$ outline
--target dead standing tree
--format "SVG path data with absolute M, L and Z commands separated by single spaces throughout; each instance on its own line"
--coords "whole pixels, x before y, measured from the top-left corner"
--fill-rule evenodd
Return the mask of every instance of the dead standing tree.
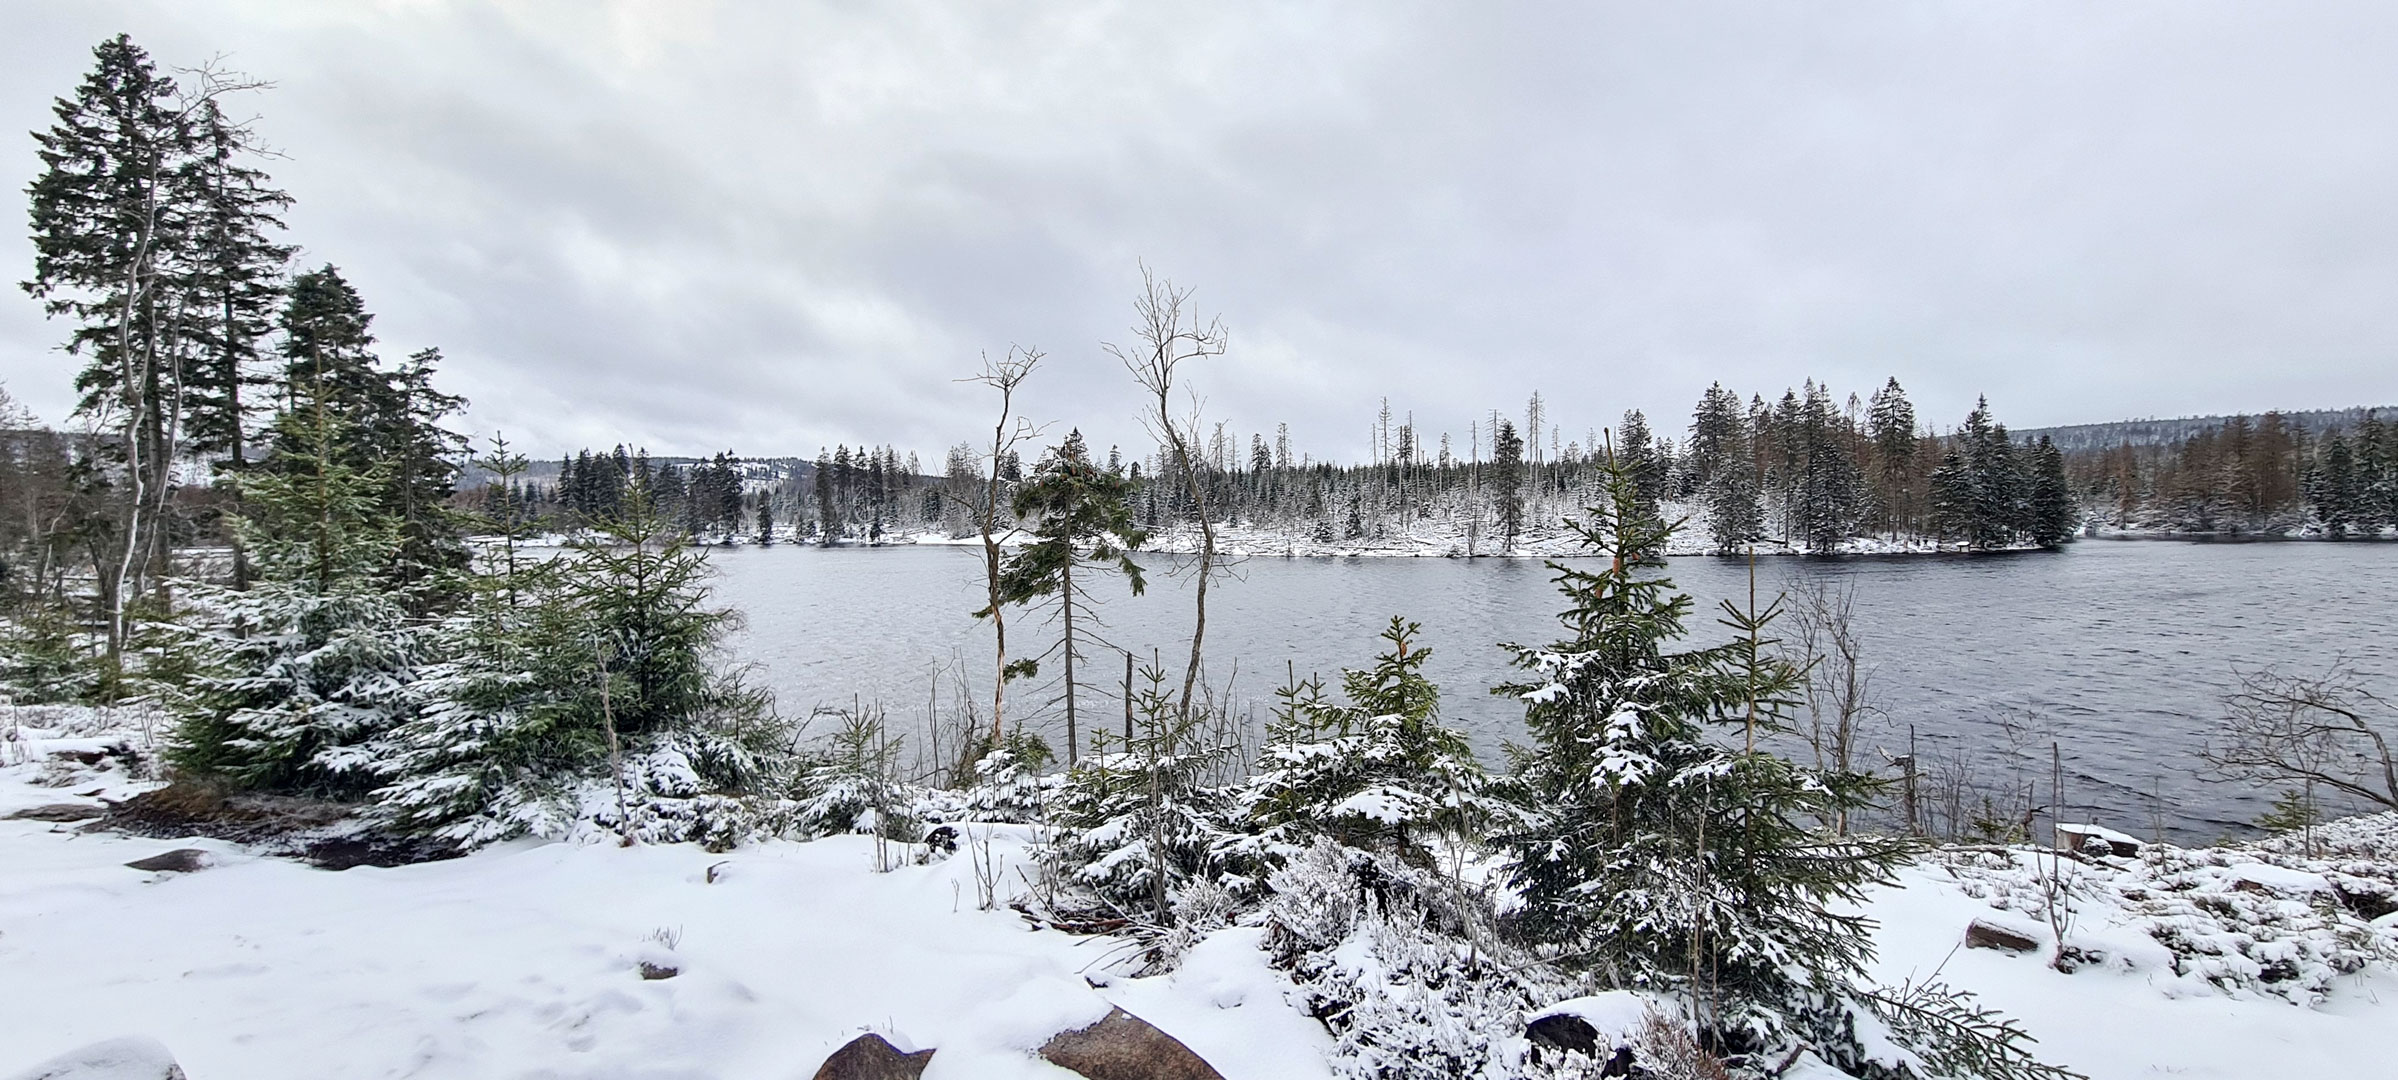
M 998 748 L 1004 737 L 1004 692 L 1010 673 L 1005 632 L 1002 549 L 998 534 L 1004 466 L 1019 444 L 1039 436 L 1039 428 L 1013 412 L 1013 396 L 1044 356 L 1040 350 L 1011 346 L 1003 360 L 993 361 L 985 354 L 981 372 L 965 381 L 978 382 L 999 391 L 1000 407 L 988 456 L 989 474 L 976 516 L 985 558 L 989 605 L 976 615 L 990 619 L 995 631 L 995 667 L 988 748 Z M 970 748 L 965 761 L 972 761 Z
M 1142 269 L 1143 292 L 1136 302 L 1135 343 L 1129 347 L 1104 343 L 1103 348 L 1125 366 L 1149 399 L 1143 410 L 1142 423 L 1164 448 L 1189 500 L 1201 535 L 1196 569 L 1194 630 L 1176 709 L 1179 720 L 1188 721 L 1203 657 L 1207 596 L 1211 578 L 1216 574 L 1216 540 L 1204 483 L 1194 459 L 1194 443 L 1201 425 L 1201 400 L 1191 393 L 1188 416 L 1176 417 L 1173 394 L 1179 369 L 1186 362 L 1224 355 L 1228 336 L 1219 317 L 1202 323 L 1189 301 L 1193 290 L 1160 279 L 1145 264 Z

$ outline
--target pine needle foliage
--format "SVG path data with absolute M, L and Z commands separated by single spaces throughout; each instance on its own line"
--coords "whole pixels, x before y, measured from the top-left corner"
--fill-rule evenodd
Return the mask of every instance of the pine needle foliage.
M 406 692 L 422 650 L 404 609 L 376 576 L 399 546 L 397 524 L 377 503 L 382 477 L 347 460 L 348 425 L 321 407 L 302 407 L 279 418 L 276 467 L 246 478 L 241 535 L 261 574 L 258 586 L 246 591 L 201 587 L 192 596 L 195 613 L 182 647 L 198 668 L 169 760 L 175 767 L 244 789 L 343 797 L 362 795 L 372 784 L 368 743 L 391 727 L 407 708 Z
M 1775 613 L 1734 612 L 1738 639 L 1713 647 L 1680 648 L 1693 602 L 1642 557 L 1662 550 L 1673 527 L 1645 513 L 1632 475 L 1609 461 L 1601 501 L 1573 526 L 1600 558 L 1599 569 L 1551 563 L 1568 605 L 1561 618 L 1569 636 L 1548 646 L 1505 645 L 1528 678 L 1495 689 L 1524 701 L 1533 745 L 1512 750 L 1525 823 L 1501 833 L 1508 879 L 1521 897 L 1513 932 L 1555 960 L 1619 987 L 1686 995 L 1716 1049 L 1766 1046 L 1787 1037 L 1787 1012 L 1805 999 L 1811 983 L 1855 977 L 1870 956 L 1867 920 L 1836 909 L 1862 899 L 1864 887 L 1886 879 L 1907 848 L 1891 839 L 1833 837 L 1814 824 L 1866 804 L 1875 787 L 1869 777 L 1798 765 L 1755 748 L 1753 735 L 1782 730 L 1796 703 L 1802 672 L 1770 654 L 1763 632 Z
M 520 560 L 506 550 L 473 582 L 467 606 L 437 628 L 439 657 L 414 689 L 418 712 L 380 745 L 378 810 L 393 827 L 469 847 L 517 835 L 563 836 L 596 810 L 623 832 L 723 842 L 741 829 L 716 820 L 726 801 L 759 791 L 785 747 L 765 694 L 719 663 L 717 650 L 735 615 L 708 605 L 706 559 L 657 513 L 645 488 L 635 484 L 606 530 L 555 561 Z
M 1421 625 L 1394 616 L 1380 637 L 1389 645 L 1370 667 L 1343 672 L 1342 685 L 1347 704 L 1334 704 L 1308 689 L 1321 683 L 1295 683 L 1281 691 L 1284 702 L 1250 785 L 1248 798 L 1260 828 L 1277 844 L 1296 848 L 1315 835 L 1327 836 L 1346 846 L 1395 853 L 1416 862 L 1429 862 L 1429 844 L 1436 835 L 1459 835 L 1505 814 L 1463 735 L 1437 722 L 1439 691 L 1421 672 L 1432 650 L 1414 644 Z

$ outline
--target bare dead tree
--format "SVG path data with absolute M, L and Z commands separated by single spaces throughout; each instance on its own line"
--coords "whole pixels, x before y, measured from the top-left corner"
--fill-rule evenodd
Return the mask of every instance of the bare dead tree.
M 2368 687 L 2362 674 L 2345 658 L 2339 658 L 2320 676 L 2292 675 L 2271 667 L 2238 673 L 2239 686 L 2225 697 L 2223 721 L 2201 756 L 2221 778 L 2280 786 L 2293 784 L 2342 792 L 2385 809 L 2398 810 L 2398 757 L 2394 757 L 2390 739 L 2398 734 L 2398 710 Z
M 1202 401 L 1189 391 L 1188 413 L 1177 416 L 1174 393 L 1181 364 L 1223 355 L 1228 337 L 1219 317 L 1202 322 L 1190 302 L 1191 290 L 1160 279 L 1145 265 L 1141 267 L 1143 290 L 1135 305 L 1134 345 L 1102 344 L 1106 351 L 1121 362 L 1150 399 L 1144 407 L 1142 423 L 1166 451 L 1190 501 L 1201 535 L 1196 571 L 1195 615 L 1188 662 L 1184 671 L 1177 709 L 1183 720 L 1189 717 L 1201 668 L 1209 584 L 1216 571 L 1216 539 L 1204 483 L 1194 459 L 1194 444 L 1201 426 Z
M 1815 580 L 1800 588 L 1795 606 L 1795 650 L 1807 673 L 1805 692 L 1810 724 L 1806 734 L 1818 767 L 1851 772 L 1863 727 L 1876 710 L 1870 700 L 1871 670 L 1863 661 L 1863 646 L 1853 625 L 1854 585 Z M 1845 810 L 1831 824 L 1844 836 L 1849 828 Z
M 977 515 L 985 562 L 989 606 L 978 614 L 990 619 L 995 631 L 995 664 L 989 746 L 998 747 L 1004 735 L 1004 699 L 1009 670 L 1002 589 L 1002 548 L 998 537 L 1004 463 L 1016 446 L 1038 436 L 1039 428 L 1013 412 L 1013 396 L 1045 355 L 1036 349 L 1011 346 L 1003 359 L 994 361 L 984 354 L 982 371 L 966 380 L 980 383 L 999 391 L 1000 407 L 988 456 L 988 478 Z

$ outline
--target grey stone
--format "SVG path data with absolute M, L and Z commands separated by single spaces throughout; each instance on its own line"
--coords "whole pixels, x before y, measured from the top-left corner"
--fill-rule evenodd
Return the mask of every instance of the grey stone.
M 1039 1055 L 1051 1063 L 1092 1080 L 1223 1080 L 1221 1074 L 1177 1039 L 1120 1008 L 1114 1008 L 1094 1025 L 1056 1035 L 1040 1048 Z
M 935 1050 L 929 1049 L 903 1054 L 879 1035 L 868 1033 L 858 1037 L 833 1052 L 814 1074 L 813 1080 L 917 1080 L 926 1067 Z
M 182 848 L 123 864 L 128 867 L 140 870 L 158 872 L 193 872 L 214 865 L 214 857 L 203 849 Z
M 125 1037 L 87 1045 L 39 1064 L 26 1071 L 10 1075 L 6 1080 L 187 1080 L 186 1075 L 163 1045 L 152 1039 L 141 1037 Z
M 1979 919 L 1969 923 L 1965 936 L 1965 945 L 1970 948 L 1984 948 L 2019 953 L 2035 952 L 2040 948 L 2040 943 L 2035 939 L 2021 932 Z

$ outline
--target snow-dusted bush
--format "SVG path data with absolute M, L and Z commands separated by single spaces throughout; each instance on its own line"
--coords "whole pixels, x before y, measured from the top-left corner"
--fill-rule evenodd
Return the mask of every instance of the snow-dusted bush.
M 1528 1074 L 1525 1021 L 1532 1009 L 1563 994 L 1538 980 L 1541 967 L 1491 943 L 1483 898 L 1398 859 L 1319 840 L 1272 873 L 1265 911 L 1267 949 L 1304 992 L 1307 1007 L 1334 1035 L 1333 1071 L 1346 1080 L 1507 1080 Z
M 1462 734 L 1437 723 L 1438 689 L 1420 673 L 1431 650 L 1412 645 L 1420 626 L 1394 617 L 1381 636 L 1390 646 L 1371 667 L 1343 672 L 1344 705 L 1325 701 L 1315 680 L 1283 688 L 1276 721 L 1244 796 L 1269 842 L 1278 850 L 1297 850 L 1313 836 L 1327 835 L 1351 847 L 1393 851 L 1421 861 L 1436 837 L 1456 834 L 1508 816 Z
M 764 695 L 719 662 L 718 647 L 734 616 L 706 606 L 705 559 L 664 527 L 637 489 L 611 536 L 557 560 L 527 563 L 509 560 L 475 581 L 463 608 L 429 634 L 439 656 L 408 689 L 413 715 L 376 745 L 375 818 L 388 827 L 469 848 L 516 835 L 559 837 L 602 831 L 662 841 L 692 840 L 720 848 L 775 829 L 784 815 L 761 802 L 787 770 L 787 734 Z
M 1165 689 L 1163 672 L 1153 665 L 1142 672 L 1145 685 L 1136 688 L 1133 705 L 1142 725 L 1137 735 L 1112 752 L 1103 734 L 1099 748 L 1068 771 L 1048 800 L 1047 821 L 1054 834 L 1042 855 L 1055 881 L 1101 908 L 1142 915 L 1155 930 L 1172 924 L 1171 900 L 1186 883 L 1205 876 L 1243 901 L 1254 901 L 1263 887 L 1263 844 L 1249 828 L 1248 812 L 1236 788 L 1206 783 L 1234 748 L 1211 740 L 1204 711 L 1183 712 Z
M 2386 925 L 2386 916 L 2398 910 L 2398 813 L 2383 813 L 2316 826 L 2309 859 L 2307 839 L 2289 835 L 2248 844 L 2195 850 L 2152 844 L 2135 860 L 2105 859 L 2065 864 L 2070 903 L 2081 913 L 2068 945 L 2103 965 L 2158 972 L 2232 995 L 2271 997 L 2302 1005 L 2319 1004 L 2342 975 L 2354 974 L 2377 960 L 2398 961 L 2398 926 Z M 1942 858 L 1962 890 L 2003 910 L 2034 911 L 2043 901 L 2026 855 L 1962 850 Z
M 1061 776 L 1038 772 L 1046 757 L 1046 748 L 1034 742 L 1031 747 L 1000 748 L 975 761 L 973 782 L 962 792 L 960 814 L 964 820 L 991 823 L 1031 823 L 1043 820 L 1050 797 L 1064 782 Z
M 1063 882 L 1106 906 L 1122 910 L 1153 909 L 1159 893 L 1171 894 L 1179 883 L 1207 875 L 1239 895 L 1254 897 L 1258 889 L 1258 846 L 1234 791 L 1199 784 L 1198 777 L 1222 750 L 1205 748 L 1182 753 L 1108 753 L 1088 755 L 1065 776 L 1048 803 L 1048 822 L 1057 832 L 1046 853 Z
M 835 710 L 836 728 L 815 751 L 804 757 L 791 786 L 791 824 L 800 835 L 866 834 L 913 842 L 921 832 L 922 820 L 915 813 L 922 792 L 900 780 L 897 770 L 900 739 L 889 734 L 879 709 Z
M 320 588 L 291 582 L 265 581 L 246 591 L 202 587 L 187 595 L 186 654 L 195 659 L 185 718 L 167 755 L 175 767 L 247 789 L 346 797 L 362 794 L 374 785 L 372 742 L 398 724 L 411 708 L 408 692 L 423 650 L 400 605 L 366 580 L 345 580 Z
M 95 679 L 90 648 L 65 610 L 49 607 L 32 607 L 9 619 L 0 621 L 0 692 L 18 705 L 71 703 L 86 700 L 94 689 Z

